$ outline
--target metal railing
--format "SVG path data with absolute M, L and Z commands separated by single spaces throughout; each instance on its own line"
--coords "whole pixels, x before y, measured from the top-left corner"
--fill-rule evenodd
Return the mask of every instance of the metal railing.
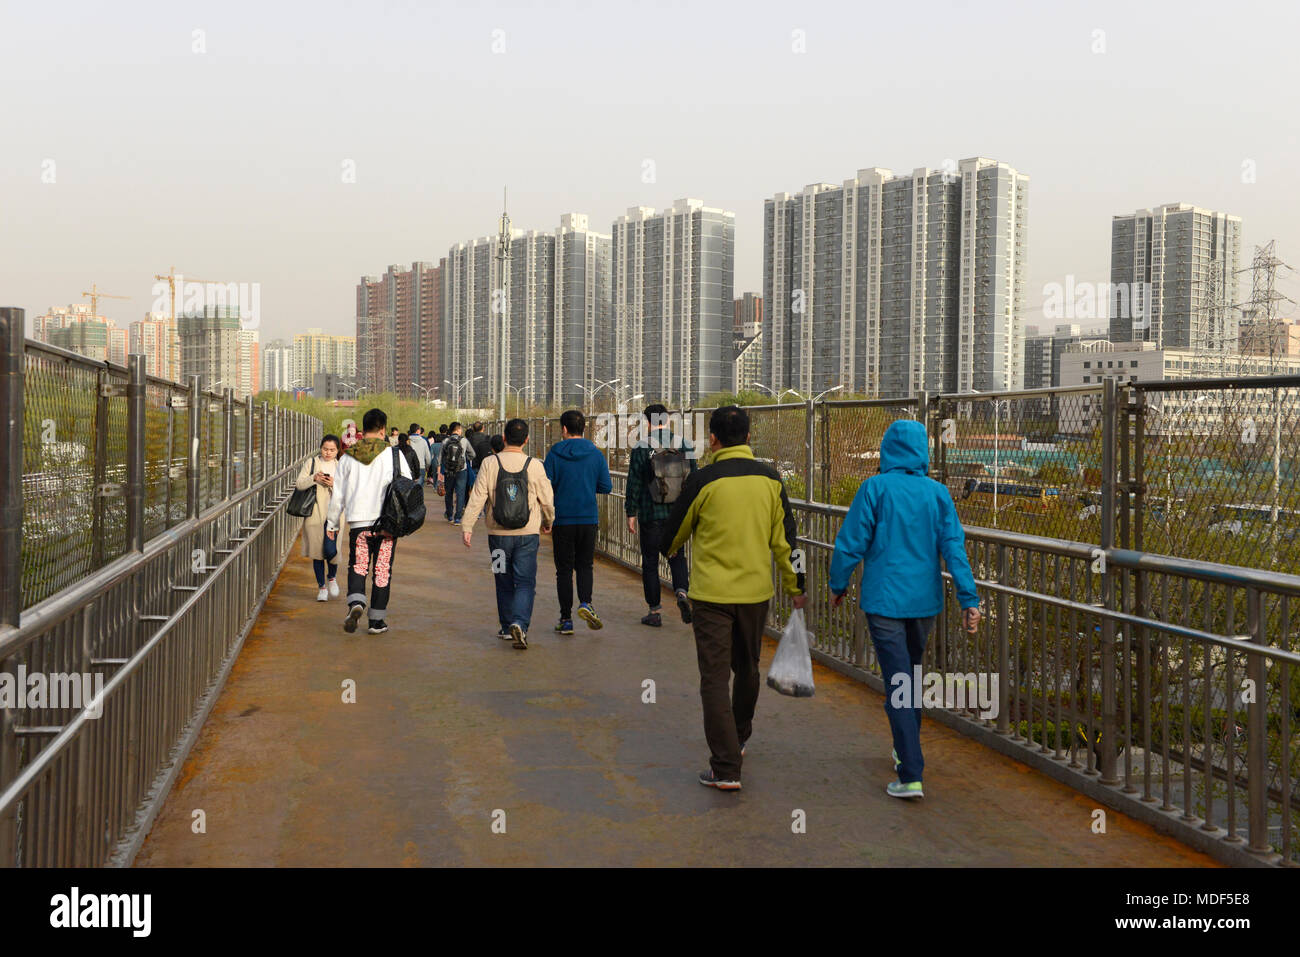
M 320 438 L 320 422 L 300 414 L 201 391 L 196 376 L 187 389 L 144 375 L 143 356 L 132 356 L 126 369 L 23 341 L 23 310 L 0 308 L 0 415 L 12 424 L 0 458 L 0 673 L 22 690 L 22 678 L 43 675 L 49 693 L 0 708 L 0 866 L 88 866 L 129 863 L 179 769 L 290 549 L 300 523 L 283 510 L 297 470 Z
M 792 448 L 751 424 L 754 454 L 775 462 L 788 480 L 806 556 L 810 602 L 806 612 L 820 661 L 885 690 L 857 601 L 857 583 L 839 610 L 831 607 L 825 581 L 845 505 L 796 499 L 793 492 L 853 489 L 878 468 L 879 437 L 893 418 L 923 410 L 933 443 L 937 477 L 948 483 L 962 517 L 986 620 L 975 636 L 963 631 L 953 589 L 926 653 L 926 670 L 949 676 L 944 704 L 930 715 L 1116 808 L 1231 863 L 1300 864 L 1300 750 L 1294 736 L 1300 717 L 1300 626 L 1294 615 L 1300 576 L 1140 550 L 1156 517 L 1142 422 L 1155 396 L 1188 388 L 1187 384 L 1109 382 L 1085 388 L 981 396 L 920 396 L 909 402 L 821 403 L 804 411 L 802 464 Z M 1009 456 L 1083 500 L 1069 523 L 1050 507 L 1022 511 L 1016 504 L 1033 481 L 999 471 L 1003 454 L 1015 447 L 1040 456 Z M 624 472 L 614 471 L 614 492 L 601 503 L 598 551 L 639 570 L 640 546 L 623 521 Z M 1267 478 L 1254 486 L 1284 499 L 1295 459 L 1286 427 L 1274 427 Z M 1283 381 L 1194 383 L 1191 388 L 1216 391 L 1220 410 L 1245 390 L 1264 390 L 1276 401 L 1300 388 L 1300 376 Z M 996 677 L 996 707 L 982 709 L 970 701 L 966 681 Z M 1061 450 L 1059 422 L 1086 422 L 1087 449 Z M 1032 415 L 1048 424 L 1030 450 L 1009 439 Z M 791 609 L 779 589 L 769 611 L 769 631 L 778 635 Z M 837 435 L 835 421 L 852 413 L 867 423 L 848 439 Z M 775 407 L 750 408 L 751 423 L 775 421 Z M 1209 533 L 1194 504 L 1184 518 Z M 999 463 L 983 475 L 968 466 L 986 460 Z M 1250 483 L 1237 483 L 1234 494 L 1250 496 Z

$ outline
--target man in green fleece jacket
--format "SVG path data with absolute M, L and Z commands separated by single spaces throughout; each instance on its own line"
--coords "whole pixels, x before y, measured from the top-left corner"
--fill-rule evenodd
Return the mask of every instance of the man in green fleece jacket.
M 692 539 L 692 562 L 690 587 L 706 737 L 711 751 L 710 769 L 699 776 L 700 784 L 734 792 L 741 788 L 741 766 L 760 688 L 759 659 L 769 603 L 773 596 L 772 557 L 776 560 L 784 589 L 798 609 L 806 603 L 802 558 L 798 551 L 796 522 L 779 473 L 771 466 L 756 460 L 749 445 L 748 413 L 733 405 L 715 410 L 710 417 L 711 464 L 689 475 L 664 527 L 662 553 L 671 556 Z M 731 672 L 735 673 L 734 689 L 728 695 Z

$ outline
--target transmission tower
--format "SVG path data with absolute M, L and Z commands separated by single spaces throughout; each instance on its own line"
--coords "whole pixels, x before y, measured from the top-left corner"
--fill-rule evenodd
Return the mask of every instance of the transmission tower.
M 500 218 L 496 257 L 500 279 L 500 302 L 501 322 L 498 337 L 498 365 L 497 390 L 499 394 L 499 419 L 504 422 L 506 414 L 507 357 L 510 303 L 511 242 L 512 242 L 510 221 L 508 213 L 508 187 L 503 192 L 503 210 Z

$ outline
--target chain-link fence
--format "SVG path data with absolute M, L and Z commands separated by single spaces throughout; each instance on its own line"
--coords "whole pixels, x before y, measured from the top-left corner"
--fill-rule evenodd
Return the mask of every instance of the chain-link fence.
M 128 500 L 133 388 L 127 369 L 82 357 L 41 343 L 27 341 L 19 356 L 23 397 L 21 591 L 23 608 L 32 606 L 125 554 L 130 546 Z M 273 433 L 279 411 L 144 376 L 140 384 L 143 443 L 141 523 L 144 542 L 257 482 L 269 472 L 261 459 L 264 429 Z M 197 449 L 191 467 L 191 428 Z

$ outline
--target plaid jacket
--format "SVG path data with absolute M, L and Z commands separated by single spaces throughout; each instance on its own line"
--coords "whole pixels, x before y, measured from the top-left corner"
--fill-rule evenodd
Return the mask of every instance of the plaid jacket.
M 682 448 L 690 452 L 694 447 L 670 431 L 666 442 L 660 439 L 661 431 L 635 446 L 630 453 L 625 492 L 625 513 L 629 516 L 636 516 L 640 523 L 666 520 L 671 513 L 673 505 L 652 502 L 649 492 L 649 483 L 652 479 L 650 460 L 652 452 L 662 447 Z M 688 460 L 691 473 L 696 470 L 697 460 L 691 456 Z

